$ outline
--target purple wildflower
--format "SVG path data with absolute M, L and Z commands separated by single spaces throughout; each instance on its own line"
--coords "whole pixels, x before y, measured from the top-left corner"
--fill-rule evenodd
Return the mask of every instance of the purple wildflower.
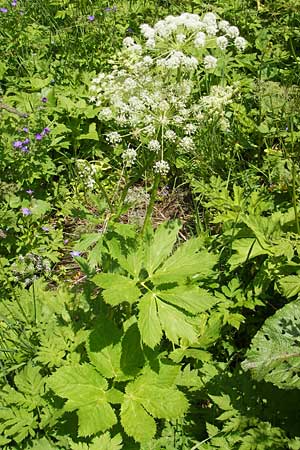
M 28 216 L 32 214 L 32 212 L 29 208 L 25 207 L 22 207 L 21 209 L 22 213 L 24 216 Z
M 89 21 L 91 22 L 95 20 L 95 16 L 93 15 L 89 15 L 88 18 Z
M 28 138 L 27 138 L 23 141 L 23 145 L 28 145 L 26 144 L 30 143 L 30 139 Z
M 16 148 L 21 148 L 23 144 L 23 142 L 18 140 L 19 141 L 14 141 L 13 143 L 13 147 Z
M 48 101 L 47 97 L 42 97 L 41 101 L 44 103 L 47 103 Z
M 29 189 L 25 191 L 27 192 L 26 193 L 30 195 L 31 195 L 35 192 L 33 190 Z
M 35 135 L 35 139 L 39 141 L 40 139 L 41 141 L 43 137 L 42 134 L 38 133 L 36 134 Z
M 49 127 L 45 127 L 41 133 L 42 136 L 44 136 L 48 134 L 49 132 L 50 134 L 50 128 Z
M 79 251 L 73 250 L 75 251 L 71 251 L 70 254 L 72 257 L 77 257 L 81 255 L 81 252 Z
M 29 132 L 29 129 L 26 127 L 24 127 L 23 130 L 26 134 L 27 133 Z
M 49 227 L 45 226 L 42 226 L 42 230 L 46 232 L 49 232 Z
M 11 3 L 11 6 L 15 7 L 16 5 L 17 7 L 17 0 L 13 0 Z
M 23 153 L 28 153 L 29 151 L 28 146 L 22 146 L 21 149 L 21 151 L 25 152 Z
M 3 7 L 1 9 L 0 7 L 0 12 L 3 13 L 7 13 L 8 11 L 8 9 Z
M 104 11 L 107 12 L 111 12 L 111 11 L 115 12 L 117 9 L 117 7 L 115 6 L 111 7 L 108 7 L 104 8 Z
M 66 239 L 63 241 L 65 245 L 68 244 L 69 240 L 70 239 Z

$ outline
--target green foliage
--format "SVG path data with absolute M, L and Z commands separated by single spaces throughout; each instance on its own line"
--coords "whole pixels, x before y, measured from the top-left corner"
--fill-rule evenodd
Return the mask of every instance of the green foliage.
M 251 346 L 246 355 L 247 358 L 242 365 L 245 370 L 250 370 L 254 378 L 258 380 L 264 379 L 281 388 L 288 389 L 300 388 L 299 371 L 300 358 L 299 347 L 299 301 L 295 300 L 279 310 L 271 317 L 267 319 L 265 323 L 252 340 Z
M 133 307 L 136 303 L 139 312 L 138 319 L 138 325 L 143 342 L 152 348 L 159 344 L 164 332 L 167 338 L 176 345 L 183 339 L 192 342 L 197 341 L 197 332 L 193 323 L 193 317 L 213 307 L 219 300 L 204 289 L 198 287 L 198 283 L 213 276 L 213 268 L 217 262 L 217 257 L 205 250 L 201 239 L 192 239 L 182 245 L 170 256 L 178 234 L 179 228 L 177 223 L 167 223 L 159 226 L 153 235 L 147 235 L 131 248 L 123 250 L 119 241 L 115 239 L 109 241 L 108 247 L 114 249 L 113 257 L 118 261 L 119 267 L 115 270 L 127 272 L 127 277 L 118 273 L 104 273 L 96 274 L 93 278 L 94 283 L 103 288 L 103 300 L 112 306 L 116 306 L 126 302 Z M 138 254 L 139 262 L 138 268 L 131 263 L 137 259 Z
M 237 0 L 233 2 L 189 0 L 117 0 L 111 5 L 103 1 L 20 0 L 0 4 L 0 245 L 0 447 L 4 450 L 159 450 L 222 449 L 235 450 L 300 449 L 299 418 L 299 250 L 299 140 L 300 136 L 299 105 L 299 0 Z M 156 49 L 145 48 L 140 26 L 144 22 L 151 26 L 167 16 L 175 16 L 184 12 L 200 14 L 211 12 L 237 26 L 248 43 L 244 53 L 237 53 L 232 40 L 224 53 L 217 47 L 214 35 L 206 47 L 194 49 L 197 59 L 210 52 L 220 60 L 217 68 L 206 73 L 201 64 L 189 72 L 182 70 L 166 71 L 156 66 L 157 59 L 168 57 L 173 49 L 190 52 L 194 42 L 173 32 L 167 45 L 163 38 Z M 104 102 L 91 104 L 89 87 L 99 72 L 114 82 Z M 231 98 L 212 112 L 207 105 L 196 112 L 198 101 L 213 101 L 211 86 L 233 87 Z M 141 77 L 129 68 L 151 53 L 154 61 Z M 121 47 L 126 36 L 142 46 L 142 56 Z M 153 163 L 166 158 L 171 168 L 159 177 L 153 172 Z M 136 94 L 152 99 L 145 115 L 138 110 Z M 120 155 L 137 151 L 136 165 L 131 169 Z M 124 117 L 118 113 L 122 100 L 130 106 Z M 115 70 L 126 70 L 115 85 Z M 174 142 L 165 139 L 171 129 L 176 134 Z M 120 132 L 121 142 L 114 143 L 114 131 Z M 131 81 L 137 81 L 136 88 L 124 89 Z M 96 88 L 107 92 L 102 80 Z M 172 101 L 172 107 L 165 112 L 166 101 Z M 113 103 L 115 109 L 110 112 L 105 107 Z

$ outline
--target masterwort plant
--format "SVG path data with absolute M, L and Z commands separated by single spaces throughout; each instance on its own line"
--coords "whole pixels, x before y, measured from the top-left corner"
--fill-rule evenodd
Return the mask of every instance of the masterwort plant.
M 106 139 L 111 146 L 121 148 L 121 156 L 125 168 L 138 167 L 142 173 L 152 167 L 155 176 L 159 177 L 167 175 L 178 154 L 189 153 L 197 149 L 197 138 L 210 123 L 214 128 L 225 132 L 229 130 L 230 124 L 225 115 L 226 107 L 232 100 L 236 87 L 225 85 L 225 78 L 221 76 L 224 69 L 224 57 L 227 50 L 241 52 L 246 46 L 246 40 L 239 35 L 239 29 L 220 19 L 213 13 L 206 13 L 202 18 L 196 14 L 184 13 L 179 16 L 169 16 L 159 21 L 152 27 L 143 23 L 140 28 L 142 37 L 138 43 L 131 37 L 126 37 L 123 42 L 123 48 L 111 63 L 111 73 L 99 73 L 90 86 L 91 96 L 90 100 L 100 109 L 99 119 L 107 125 Z M 217 85 L 210 80 L 219 80 Z

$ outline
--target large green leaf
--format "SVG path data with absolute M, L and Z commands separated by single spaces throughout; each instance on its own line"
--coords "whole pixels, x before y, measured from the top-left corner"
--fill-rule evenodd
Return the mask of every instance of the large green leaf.
M 236 239 L 232 245 L 232 249 L 236 252 L 229 258 L 228 262 L 233 269 L 237 266 L 244 263 L 248 260 L 260 255 L 263 255 L 269 252 L 262 247 L 256 238 L 244 238 Z
M 179 247 L 172 256 L 169 257 L 159 269 L 155 272 L 151 278 L 152 282 L 156 284 L 156 285 L 169 282 L 185 282 L 187 278 L 197 275 L 200 278 L 206 278 L 213 274 L 213 268 L 217 262 L 218 259 L 216 255 L 210 253 L 206 250 L 201 250 L 202 244 L 202 240 L 195 238 L 196 239 L 191 239 Z
M 158 314 L 156 300 L 156 296 L 150 292 L 143 296 L 139 303 L 139 311 L 138 324 L 142 339 L 145 344 L 152 348 L 159 344 L 162 337 L 162 330 Z
M 169 303 L 194 315 L 205 311 L 213 307 L 219 300 L 215 297 L 203 289 L 199 288 L 196 286 L 187 286 L 183 285 L 170 289 L 157 291 L 157 296 Z
M 92 363 L 103 376 L 107 378 L 119 378 L 122 374 L 120 366 L 121 350 L 121 339 L 122 333 L 114 324 L 114 323 L 106 318 L 98 321 L 96 328 L 91 332 L 87 341 L 87 351 L 89 358 Z
M 48 380 L 48 384 L 53 391 L 58 395 L 67 399 L 65 406 L 65 410 L 70 411 L 77 410 L 79 422 L 79 436 L 86 436 L 107 430 L 115 424 L 117 420 L 113 410 L 107 401 L 107 382 L 90 364 L 78 365 L 60 367 Z
M 148 414 L 140 403 L 134 399 L 134 396 L 130 395 L 130 389 L 128 389 L 127 395 L 121 407 L 121 422 L 124 429 L 127 434 L 135 439 L 135 441 L 142 443 L 150 441 L 154 436 L 156 432 L 156 427 L 155 420 Z
M 250 370 L 253 376 L 258 380 L 263 379 L 272 383 L 281 388 L 291 389 L 294 388 L 300 388 L 300 301 L 296 300 L 286 305 L 275 313 L 272 317 L 268 318 L 262 327 L 255 336 L 252 342 L 251 346 L 246 355 L 247 359 L 242 363 L 242 367 L 246 370 Z
M 101 402 L 100 399 L 98 404 L 92 404 L 79 408 L 77 412 L 79 425 L 78 434 L 80 436 L 89 436 L 97 433 L 100 431 L 104 431 L 112 427 L 117 421 L 114 411 L 110 405 L 106 402 Z
M 134 438 L 137 442 L 146 442 L 154 437 L 156 429 L 155 422 L 152 417 L 171 420 L 180 418 L 184 415 L 188 407 L 188 403 L 183 393 L 176 388 L 175 381 L 179 371 L 178 367 L 172 366 L 165 366 L 163 365 L 158 373 L 154 372 L 150 369 L 145 369 L 145 372 L 133 382 L 127 385 L 123 403 L 121 407 L 121 421 L 126 433 Z
M 284 295 L 288 298 L 290 298 L 299 294 L 300 290 L 300 276 L 298 275 L 289 275 L 279 280 L 279 284 L 281 288 Z
M 123 302 L 127 302 L 131 304 L 137 301 L 141 293 L 137 287 L 135 281 L 127 277 L 114 273 L 101 273 L 96 275 L 92 279 L 95 284 L 103 288 L 104 290 L 102 294 L 105 301 L 106 302 L 114 306 L 115 306 Z
M 171 222 L 166 222 L 160 225 L 155 232 L 154 235 L 145 246 L 145 267 L 149 275 L 151 277 L 153 273 L 161 264 L 171 253 L 174 245 L 177 239 L 178 233 L 181 226 L 178 221 L 173 221 Z
M 123 374 L 130 377 L 135 376 L 139 373 L 143 366 L 144 366 L 145 360 L 144 352 L 141 346 L 141 336 L 136 322 L 128 327 L 125 332 L 123 336 L 121 345 L 122 349 L 121 355 L 121 359 L 120 363 Z
M 158 313 L 162 328 L 164 330 L 167 337 L 170 341 L 178 345 L 179 345 L 179 340 L 183 338 L 190 342 L 194 342 L 197 338 L 197 334 L 194 328 L 188 321 L 188 317 L 177 309 L 172 306 L 165 303 L 158 299 L 157 298 L 157 303 Z

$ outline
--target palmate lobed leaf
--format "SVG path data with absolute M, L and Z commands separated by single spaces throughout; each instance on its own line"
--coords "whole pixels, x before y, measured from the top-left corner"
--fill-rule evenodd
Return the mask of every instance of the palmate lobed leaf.
M 102 293 L 105 302 L 114 306 L 115 306 L 124 302 L 127 302 L 131 304 L 136 302 L 140 298 L 141 293 L 137 286 L 135 281 L 130 278 L 121 275 L 116 273 L 102 273 L 95 275 L 92 279 L 94 283 L 104 289 Z
M 286 305 L 275 313 L 272 317 L 268 318 L 262 327 L 257 333 L 252 341 L 251 346 L 246 355 L 246 359 L 242 364 L 243 370 L 250 370 L 255 379 L 268 381 L 279 387 L 287 389 L 300 388 L 300 301 L 296 300 Z
M 150 276 L 151 277 L 154 272 L 168 256 L 172 253 L 173 247 L 177 239 L 179 230 L 181 227 L 179 221 L 174 221 L 170 222 L 166 222 L 160 225 L 155 232 L 146 243 L 145 247 L 144 264 L 145 268 Z
M 156 425 L 153 417 L 171 420 L 180 418 L 184 415 L 188 408 L 188 403 L 183 393 L 176 388 L 175 381 L 177 377 L 179 369 L 178 367 L 163 365 L 158 373 L 154 372 L 150 369 L 145 369 L 144 373 L 135 380 L 127 385 L 123 403 L 121 407 L 121 421 L 125 431 L 128 435 L 133 437 L 136 441 L 142 443 L 147 442 L 153 438 L 156 432 Z
M 139 309 L 138 324 L 141 335 L 143 342 L 151 348 L 153 348 L 160 343 L 162 336 L 162 329 L 159 317 L 158 315 L 156 298 L 155 293 L 150 292 L 143 296 L 139 303 Z
M 155 421 L 145 410 L 141 404 L 128 394 L 121 406 L 121 423 L 124 429 L 127 434 L 135 439 L 135 441 L 142 443 L 150 441 L 154 436 L 156 432 L 156 425 Z
M 188 285 L 183 285 L 170 289 L 156 291 L 157 296 L 161 299 L 194 315 L 205 311 L 213 307 L 217 303 L 219 302 L 219 299 L 210 294 L 206 291 L 196 286 Z
M 188 317 L 183 313 L 176 308 L 158 299 L 157 298 L 157 303 L 158 313 L 162 328 L 165 333 L 167 338 L 172 342 L 178 345 L 181 338 L 185 339 L 189 342 L 195 342 L 197 338 L 197 333 L 193 325 L 188 322 Z
M 68 400 L 65 406 L 65 410 L 70 411 L 77 410 L 79 422 L 79 436 L 87 436 L 101 431 L 105 431 L 112 427 L 117 421 L 116 415 L 108 402 L 107 391 L 108 386 L 107 382 L 91 365 L 87 364 L 80 365 L 76 365 L 61 367 L 49 378 L 48 383 L 49 387 L 58 395 Z
M 91 362 L 101 374 L 103 376 L 107 378 L 118 378 L 122 373 L 120 368 L 121 348 L 121 332 L 110 320 L 100 320 L 97 324 L 95 329 L 90 333 L 87 342 L 87 352 Z
M 197 238 L 193 238 L 180 246 L 163 264 L 151 277 L 151 281 L 156 285 L 171 282 L 184 283 L 187 279 L 197 275 L 198 278 L 207 278 L 213 274 L 213 268 L 216 264 L 218 260 L 217 256 L 202 249 L 203 241 Z
M 106 378 L 114 378 L 114 381 L 125 381 L 131 379 L 140 372 L 145 360 L 143 351 L 141 347 L 141 337 L 136 323 L 132 323 L 125 331 L 118 329 L 114 323 L 105 317 L 98 320 L 96 328 L 90 332 L 87 342 L 87 352 L 90 360 L 97 370 Z

